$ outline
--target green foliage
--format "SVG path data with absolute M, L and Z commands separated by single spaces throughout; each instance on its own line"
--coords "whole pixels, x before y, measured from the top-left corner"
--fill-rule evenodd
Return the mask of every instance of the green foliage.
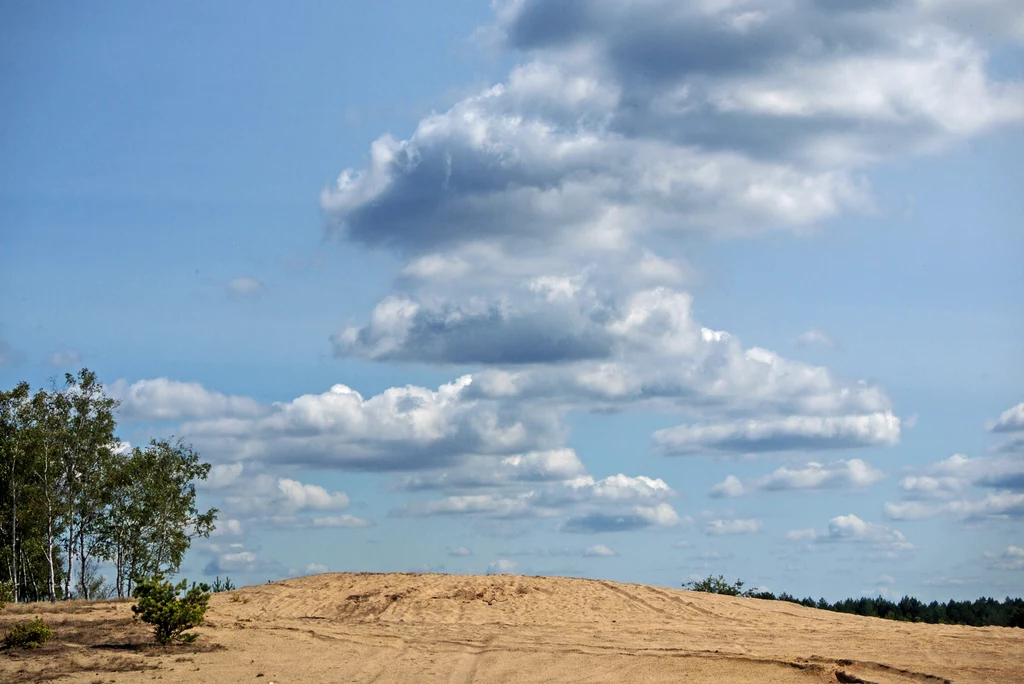
M 13 601 L 104 598 L 114 591 L 119 598 L 131 595 L 133 577 L 176 572 L 193 538 L 210 535 L 217 510 L 199 511 L 196 506 L 195 481 L 207 478 L 210 468 L 189 445 L 181 440 L 153 440 L 145 448 L 125 449 L 116 436 L 116 401 L 108 396 L 94 373 L 84 368 L 76 374 L 65 374 L 62 383 L 32 393 L 29 383 L 21 382 L 9 391 L 0 390 L 0 582 L 10 581 Z M 116 575 L 108 580 L 95 571 L 104 561 L 114 568 Z
M 217 575 L 211 589 L 213 594 L 237 589 L 230 579 L 230 577 L 226 577 L 223 583 Z
M 13 591 L 14 583 L 8 580 L 6 581 L 0 581 L 0 611 L 6 606 L 6 604 L 15 600 Z
M 162 573 L 158 573 L 147 579 L 141 580 L 137 583 L 133 595 L 139 602 L 131 608 L 136 617 L 147 623 L 154 625 L 156 641 L 161 644 L 169 644 L 175 641 L 190 643 L 198 637 L 195 633 L 185 634 L 186 631 L 202 624 L 208 607 L 210 586 L 203 584 L 193 584 L 189 589 L 187 581 L 183 580 L 176 585 L 165 580 Z
M 913 597 L 905 596 L 897 602 L 880 597 L 849 598 L 831 603 L 824 598 L 815 599 L 808 597 L 801 599 L 784 592 L 778 595 L 768 591 L 756 590 L 742 591 L 743 581 L 730 584 L 720 575 L 684 584 L 684 588 L 699 591 L 768 600 L 780 600 L 818 609 L 907 622 L 920 622 L 934 624 L 957 624 L 973 626 L 987 626 L 1024 627 L 1024 599 L 1007 597 L 1002 603 L 992 598 L 981 598 L 974 601 L 954 601 L 925 603 Z
M 17 623 L 7 632 L 4 638 L 4 647 L 9 649 L 14 647 L 30 649 L 39 647 L 52 637 L 52 631 L 41 619 L 35 619 Z
M 739 580 L 732 584 L 726 581 L 722 575 L 716 576 L 709 575 L 708 577 L 701 580 L 687 582 L 682 585 L 684 589 L 701 592 L 734 596 L 745 596 L 749 595 L 749 591 L 745 593 L 742 589 L 744 582 Z

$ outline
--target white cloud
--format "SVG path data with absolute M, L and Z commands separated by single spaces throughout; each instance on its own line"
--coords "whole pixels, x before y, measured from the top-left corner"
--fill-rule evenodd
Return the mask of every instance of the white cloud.
M 717 519 L 708 521 L 704 525 L 703 530 L 705 534 L 715 536 L 731 535 L 752 534 L 760 532 L 763 528 L 763 521 L 756 519 Z
M 222 520 L 217 520 L 215 524 L 215 528 L 211 534 L 211 538 L 224 537 L 241 538 L 245 536 L 243 525 L 238 519 L 224 519 Z
M 594 557 L 606 557 L 617 556 L 616 552 L 607 546 L 602 544 L 586 547 L 583 552 L 583 556 Z
M 665 455 L 683 455 L 720 452 L 751 453 L 771 451 L 788 451 L 830 448 L 848 448 L 897 444 L 900 436 L 900 419 L 889 412 L 879 412 L 866 415 L 833 417 L 813 416 L 792 416 L 778 419 L 735 421 L 730 423 L 686 425 L 660 430 L 653 437 L 656 448 Z
M 117 380 L 106 388 L 110 396 L 121 401 L 120 416 L 125 421 L 167 421 L 194 418 L 210 419 L 226 417 L 245 418 L 263 414 L 266 409 L 257 401 L 248 397 L 226 395 L 205 389 L 200 383 L 175 381 L 163 377 L 138 381 L 130 384 L 124 380 Z
M 571 516 L 562 526 L 562 531 L 576 533 L 625 532 L 658 527 L 671 527 L 680 523 L 680 517 L 669 503 L 661 503 L 655 506 L 635 506 L 631 510 L 619 512 L 609 512 L 597 511 Z
M 559 482 L 584 475 L 585 469 L 574 450 L 566 448 L 492 457 L 476 455 L 464 457 L 457 467 L 408 476 L 401 479 L 398 484 L 399 488 L 412 491 L 436 489 L 457 490 L 513 485 L 519 483 Z
M 1024 570 L 1024 548 L 1011 545 L 1007 547 L 1005 551 L 1001 554 L 1001 560 L 993 563 L 993 567 L 997 569 L 1008 570 Z
M 510 574 L 515 572 L 518 567 L 516 563 L 507 559 L 499 559 L 488 564 L 488 574 Z
M 203 488 L 216 490 L 229 487 L 238 481 L 244 469 L 244 463 L 233 463 L 231 464 L 218 464 L 212 466 L 206 480 L 200 483 Z
M 1015 456 L 969 457 L 962 454 L 954 455 L 926 468 L 923 474 L 905 476 L 900 482 L 900 488 L 907 502 L 886 502 L 885 513 L 891 519 L 920 519 L 946 515 L 972 521 L 1024 517 L 1024 462 Z M 986 488 L 988 493 L 978 499 L 978 494 Z
M 559 415 L 538 407 L 518 406 L 503 407 L 495 402 L 467 396 L 474 377 L 466 375 L 435 390 L 415 386 L 395 387 L 367 399 L 346 385 L 336 384 L 327 392 L 269 405 L 258 416 L 201 420 L 185 423 L 180 428 L 201 450 L 217 452 L 222 459 L 248 460 L 371 470 L 421 470 L 452 463 L 468 455 L 515 455 L 560 446 L 562 428 Z
M 321 574 L 329 572 L 328 566 L 320 563 L 311 562 L 306 566 L 305 571 L 308 575 Z
M 465 546 L 461 546 L 454 549 L 449 549 L 447 554 L 452 557 L 468 557 L 473 555 L 472 550 Z
M 228 282 L 228 287 L 229 291 L 237 295 L 248 296 L 252 296 L 260 293 L 263 289 L 263 285 L 259 280 L 249 277 L 236 277 Z
M 883 473 L 860 459 L 838 460 L 827 464 L 811 462 L 800 468 L 781 467 L 771 474 L 741 482 L 737 477 L 730 475 L 722 482 L 713 486 L 710 494 L 714 497 L 736 497 L 756 491 L 818 490 L 832 488 L 863 488 L 878 482 L 884 477 Z
M 941 507 L 936 506 L 916 501 L 898 502 L 900 503 L 886 502 L 884 505 L 884 512 L 886 517 L 891 520 L 901 521 L 902 520 L 918 520 L 930 518 L 939 515 L 942 511 Z
M 894 551 L 908 550 L 913 547 L 900 532 L 878 524 L 867 522 L 854 515 L 835 516 L 830 520 L 827 529 L 822 531 L 811 529 L 793 530 L 787 533 L 786 538 L 796 541 L 811 541 L 819 543 L 845 543 L 852 542 L 868 544 L 885 550 Z
M 304 484 L 298 481 L 286 478 L 282 478 L 277 481 L 280 494 L 279 504 L 290 510 L 317 510 L 322 511 L 343 509 L 349 505 L 349 497 L 343 492 L 328 493 L 322 486 L 310 484 Z
M 342 514 L 342 515 L 319 517 L 313 518 L 312 523 L 313 527 L 322 528 L 362 528 L 375 526 L 372 521 L 349 514 Z
M 480 515 L 496 518 L 525 518 L 556 514 L 552 509 L 545 510 L 535 505 L 536 493 L 531 491 L 514 496 L 506 496 L 491 494 L 482 494 L 449 496 L 439 500 L 410 502 L 396 512 L 401 515 L 410 516 Z
M 997 420 L 993 421 L 989 424 L 989 429 L 994 432 L 1006 432 L 1024 430 L 1024 402 L 1019 404 L 1008 409 L 1001 414 Z

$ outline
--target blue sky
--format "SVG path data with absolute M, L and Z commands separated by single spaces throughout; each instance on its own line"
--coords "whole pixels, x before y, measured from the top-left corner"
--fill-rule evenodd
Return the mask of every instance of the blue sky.
M 221 510 L 219 533 L 194 545 L 182 571 L 190 577 L 230 574 L 240 584 L 328 569 L 563 574 L 673 585 L 714 571 L 777 591 L 838 598 L 862 593 L 940 598 L 1016 594 L 1024 590 L 1024 287 L 1021 180 L 1024 139 L 1024 15 L 1013 1 L 896 0 L 853 5 L 800 0 L 589 2 L 459 2 L 90 4 L 5 2 L 0 19 L 0 385 L 47 380 L 85 364 L 122 400 L 120 437 L 135 444 L 171 434 L 187 437 L 216 468 L 200 497 Z

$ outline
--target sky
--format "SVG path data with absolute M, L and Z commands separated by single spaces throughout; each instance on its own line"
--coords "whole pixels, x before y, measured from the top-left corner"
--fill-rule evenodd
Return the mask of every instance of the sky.
M 801 596 L 915 595 L 926 600 L 1024 594 L 1024 143 L 1024 11 L 1016 0 L 635 0 L 442 0 L 373 2 L 4 3 L 0 7 L 0 387 L 26 380 L 38 388 L 85 365 L 120 403 L 119 437 L 135 446 L 170 435 L 187 439 L 213 467 L 198 503 L 219 508 L 217 532 L 194 543 L 181 569 L 190 580 L 228 575 L 239 585 L 328 570 L 567 575 L 671 586 L 711 574 Z

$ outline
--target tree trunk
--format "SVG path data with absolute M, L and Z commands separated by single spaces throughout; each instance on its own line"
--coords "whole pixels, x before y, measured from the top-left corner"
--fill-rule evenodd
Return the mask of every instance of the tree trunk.
M 85 552 L 85 538 L 84 529 L 80 527 L 79 535 L 80 567 L 80 575 L 79 579 L 82 597 L 87 600 L 90 598 L 87 583 L 87 562 L 88 558 Z
M 16 515 L 17 507 L 14 459 L 12 457 L 10 484 L 9 482 L 11 497 L 11 577 L 13 585 L 13 594 L 15 603 L 19 602 L 19 586 L 17 570 L 16 537 Z
M 47 532 L 46 539 L 46 559 L 48 566 L 48 574 L 47 589 L 48 599 L 51 603 L 55 602 L 55 577 L 53 553 L 52 519 L 48 508 Z
M 67 572 L 64 579 L 64 600 L 70 600 L 71 594 L 70 592 L 73 572 L 74 515 L 73 503 L 69 507 L 69 512 L 66 549 L 67 557 Z

